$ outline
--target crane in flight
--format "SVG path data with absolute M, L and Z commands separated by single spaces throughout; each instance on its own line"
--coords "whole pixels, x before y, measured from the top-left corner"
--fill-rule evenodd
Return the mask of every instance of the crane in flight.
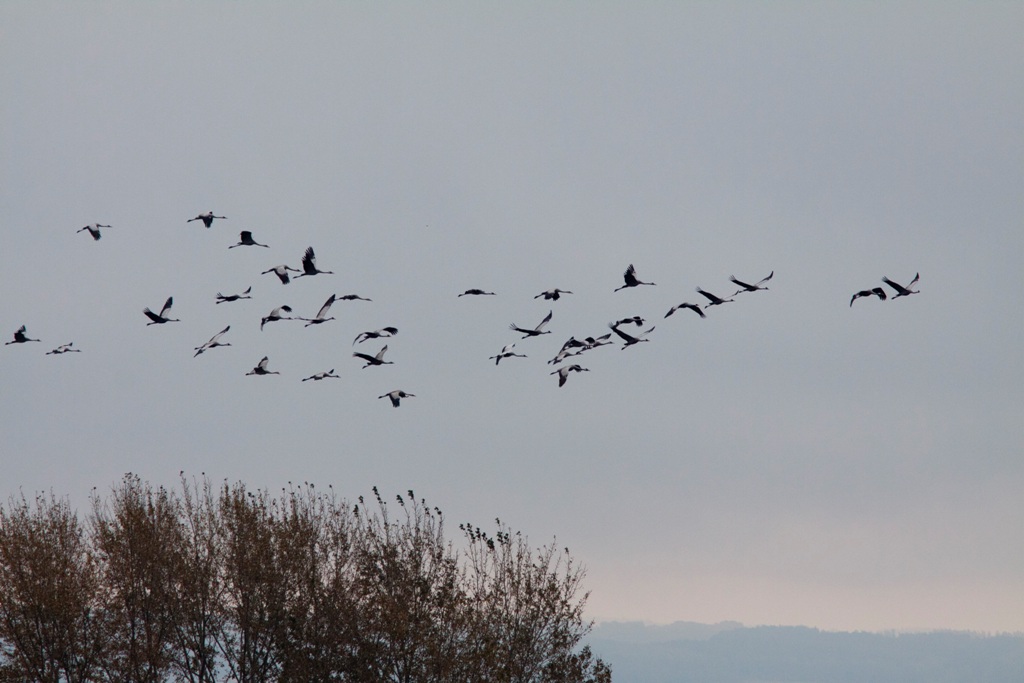
M 217 216 L 211 211 L 204 214 L 200 214 L 195 217 L 188 220 L 187 222 L 192 222 L 198 220 L 202 221 L 206 228 L 210 228 L 214 219 L 227 219 L 223 216 Z
M 222 295 L 219 291 L 216 295 L 216 304 L 236 301 L 240 299 L 251 299 L 250 292 L 251 294 L 251 286 L 250 286 L 240 294 Z
M 22 325 L 19 329 L 14 332 L 13 341 L 7 342 L 4 345 L 19 344 L 29 342 L 39 342 L 42 340 L 28 338 L 26 334 L 26 326 Z
M 552 319 L 553 311 L 549 311 L 547 315 L 534 329 L 528 329 L 519 327 L 514 323 L 510 323 L 510 329 L 523 334 L 522 339 L 538 336 L 544 334 L 550 333 L 550 330 L 543 330 L 544 326 Z
M 229 246 L 229 249 L 241 246 L 256 246 L 268 248 L 268 245 L 262 244 L 257 242 L 253 239 L 251 231 L 240 231 L 240 241 L 236 244 Z
M 497 366 L 502 358 L 519 357 L 527 358 L 526 354 L 519 354 L 514 352 L 515 343 L 510 343 L 512 344 L 505 345 L 497 355 L 489 358 L 495 360 Z
M 917 273 L 908 285 L 905 287 L 893 281 L 887 277 L 882 278 L 883 282 L 898 292 L 890 297 L 893 299 L 913 294 L 920 293 L 918 290 L 912 290 L 913 286 L 919 281 L 919 273 Z
M 471 288 L 458 295 L 458 297 L 469 295 L 489 295 L 493 296 L 495 293 L 476 288 Z
M 230 330 L 230 325 L 212 337 L 202 345 L 193 349 L 197 352 L 193 355 L 196 357 L 208 350 L 221 346 L 230 346 L 230 343 L 221 342 L 220 339 L 224 334 Z
M 260 375 L 281 374 L 275 371 L 270 371 L 267 369 L 268 361 L 268 357 L 264 356 L 252 370 L 246 373 L 246 375 Z
M 589 369 L 584 368 L 577 364 L 571 364 L 573 365 L 564 366 L 550 373 L 551 375 L 558 374 L 558 386 L 561 387 L 566 383 L 569 373 L 574 371 L 579 372 L 589 371 Z
M 383 357 L 389 347 L 386 344 L 378 353 L 373 356 L 359 352 L 354 352 L 352 356 L 360 358 L 366 361 L 366 363 L 362 368 L 364 369 L 371 366 L 377 366 L 385 364 L 393 364 L 393 361 L 384 361 Z
M 613 324 L 610 327 L 613 332 L 625 342 L 621 348 L 624 349 L 641 342 L 647 342 L 650 340 L 646 338 L 655 328 L 654 326 L 635 336 L 622 331 L 617 325 Z
M 625 284 L 615 289 L 616 292 L 622 289 L 634 287 L 641 285 L 656 285 L 652 282 L 646 282 L 640 281 L 636 276 L 635 266 L 631 263 L 623 274 L 624 282 Z
M 740 293 L 747 292 L 752 292 L 762 290 L 768 290 L 769 288 L 762 285 L 772 279 L 774 272 L 773 270 L 769 275 L 752 285 L 742 281 L 731 275 L 729 278 L 731 282 L 737 285 L 741 288 L 735 292 L 733 296 Z
M 298 269 L 293 268 L 287 265 L 279 265 L 260 273 L 265 274 L 273 273 L 279 278 L 282 284 L 288 284 L 290 281 L 289 271 L 298 273 L 303 272 Z
M 308 377 L 302 379 L 303 382 L 311 380 L 315 381 L 319 381 L 328 378 L 340 378 L 338 375 L 334 374 L 335 370 L 331 368 L 329 371 L 316 373 Z
M 405 390 L 396 389 L 385 394 L 378 396 L 378 399 L 389 398 L 394 408 L 398 408 L 400 405 L 400 401 L 402 398 L 415 397 L 415 395 L 404 391 Z
M 725 303 L 735 301 L 731 298 L 727 299 L 723 299 L 711 293 L 706 291 L 699 287 L 695 290 L 710 301 L 704 308 L 708 308 L 712 306 L 724 304 Z
M 69 343 L 61 345 L 54 349 L 45 353 L 45 355 L 60 355 L 65 353 L 74 352 L 80 352 L 80 349 L 73 348 L 73 342 L 69 342 Z
M 884 289 L 880 287 L 874 287 L 876 288 L 862 290 L 855 293 L 850 300 L 849 306 L 852 307 L 854 301 L 861 297 L 876 296 L 883 301 L 887 299 L 886 293 Z
M 262 331 L 266 323 L 281 320 L 291 320 L 295 318 L 282 315 L 282 312 L 291 313 L 292 311 L 291 307 L 287 305 L 283 305 L 273 309 L 269 314 L 261 319 L 260 331 Z
M 76 231 L 76 233 L 87 231 L 95 241 L 101 240 L 101 233 L 100 228 L 109 228 L 113 226 L 94 223 L 95 224 L 88 225 Z
M 337 297 L 338 300 L 347 301 L 351 301 L 358 300 L 363 301 L 372 302 L 372 299 L 366 298 L 361 296 L 357 294 L 347 294 L 345 295 L 341 295 Z
M 666 318 L 672 315 L 673 313 L 681 308 L 686 308 L 694 311 L 702 318 L 706 318 L 705 313 L 701 309 L 699 305 L 687 302 L 683 302 L 670 308 L 670 310 L 663 316 Z
M 547 290 L 535 296 L 534 299 L 543 298 L 545 300 L 558 300 L 562 294 L 572 294 L 573 292 L 566 290 L 562 290 L 558 288 Z
M 305 327 L 312 325 L 324 323 L 324 322 L 336 319 L 333 317 L 326 317 L 336 298 L 334 294 L 332 294 L 321 307 L 315 318 L 311 319 L 301 318 L 298 319 L 306 321 Z
M 356 336 L 353 342 L 353 345 L 372 339 L 391 337 L 398 333 L 398 329 L 394 327 L 387 327 L 372 331 L 366 331 L 361 333 Z
M 170 319 L 167 315 L 173 304 L 173 297 L 168 297 L 158 315 L 147 307 L 142 312 L 149 318 L 151 322 L 147 323 L 147 326 L 157 324 L 163 324 L 169 322 L 178 322 L 181 320 L 175 319 Z
M 302 266 L 303 272 L 296 276 L 296 279 L 300 277 L 309 276 L 320 274 L 335 274 L 331 271 L 323 271 L 318 269 L 316 265 L 316 257 L 313 249 L 310 245 L 305 252 L 302 259 Z

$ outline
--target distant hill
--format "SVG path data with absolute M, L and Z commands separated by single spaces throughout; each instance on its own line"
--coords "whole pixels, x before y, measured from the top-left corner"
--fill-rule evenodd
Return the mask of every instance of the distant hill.
M 896 633 L 830 632 L 804 627 L 744 627 L 734 621 L 711 625 L 683 622 L 656 627 L 637 622 L 609 622 L 596 625 L 588 640 L 595 654 L 612 665 L 614 683 L 1024 683 L 1024 635 L 984 635 L 962 632 Z

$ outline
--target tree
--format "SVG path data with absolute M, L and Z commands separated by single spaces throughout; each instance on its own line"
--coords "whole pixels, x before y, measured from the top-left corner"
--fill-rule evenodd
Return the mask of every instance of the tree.
M 446 537 L 443 513 L 409 491 L 390 504 L 373 488 L 374 500 L 350 504 L 309 484 L 283 489 L 279 497 L 238 484 L 181 481 L 181 494 L 152 486 L 129 474 L 104 498 L 94 494 L 89 524 L 83 526 L 65 501 L 39 495 L 33 507 L 21 497 L 0 510 L 0 681 L 81 682 L 85 681 L 301 683 L 609 683 L 611 670 L 582 643 L 592 624 L 584 622 L 583 569 L 554 544 L 536 549 L 500 522 L 494 536 L 469 525 L 460 525 L 464 535 L 455 542 Z
M 0 673 L 9 680 L 77 683 L 94 680 L 100 658 L 102 641 L 100 634 L 97 605 L 100 582 L 97 560 L 86 539 L 81 525 L 66 500 L 39 495 L 31 507 L 24 497 L 12 499 L 6 509 L 0 508 Z

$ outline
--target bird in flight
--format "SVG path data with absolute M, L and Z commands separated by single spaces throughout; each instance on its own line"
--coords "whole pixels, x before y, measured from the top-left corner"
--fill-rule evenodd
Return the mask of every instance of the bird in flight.
M 398 329 L 394 327 L 387 327 L 372 331 L 366 331 L 359 334 L 354 339 L 353 344 L 361 343 L 370 339 L 375 339 L 385 337 L 391 337 L 398 333 Z
M 735 292 L 733 296 L 743 292 L 752 292 L 762 290 L 768 290 L 768 287 L 762 285 L 772 279 L 774 272 L 773 270 L 769 275 L 752 285 L 737 279 L 735 276 L 730 276 L 730 281 L 742 288 Z
M 216 304 L 236 301 L 240 299 L 251 299 L 250 292 L 251 294 L 251 286 L 250 286 L 240 294 L 224 295 L 218 292 L 216 295 Z
M 267 370 L 268 361 L 268 357 L 264 356 L 259 362 L 251 371 L 246 373 L 246 375 L 258 375 L 281 374 L 278 372 Z
M 650 341 L 646 337 L 656 328 L 653 326 L 636 336 L 623 332 L 618 326 L 613 324 L 611 327 L 612 331 L 626 343 L 621 347 L 623 350 L 631 346 L 643 342 Z
M 54 349 L 45 353 L 45 355 L 58 355 L 71 352 L 80 352 L 80 349 L 73 348 L 73 342 L 61 345 Z
M 415 397 L 415 395 L 401 390 L 395 390 L 379 396 L 378 399 L 389 398 L 394 408 L 399 408 L 401 398 Z
M 852 307 L 853 302 L 859 298 L 870 296 L 876 296 L 883 301 L 887 299 L 886 293 L 884 289 L 880 287 L 874 287 L 876 288 L 862 290 L 854 294 L 851 298 L 849 306 Z
M 206 351 L 219 346 L 229 346 L 232 344 L 228 343 L 220 342 L 220 338 L 227 332 L 230 330 L 230 324 L 201 346 L 195 348 L 196 353 L 193 355 L 196 357 Z
M 340 378 L 338 375 L 334 374 L 335 370 L 331 368 L 329 371 L 316 373 L 308 377 L 302 379 L 303 382 L 311 380 L 315 381 L 319 381 L 328 378 Z
M 564 366 L 555 371 L 551 372 L 552 375 L 557 374 L 559 378 L 558 381 L 558 386 L 561 387 L 565 384 L 569 373 L 574 371 L 577 372 L 589 371 L 589 369 L 584 368 L 577 364 L 573 364 L 568 366 Z
M 473 288 L 469 289 L 458 295 L 458 297 L 469 295 L 495 295 L 495 293 L 482 290 L 482 289 Z
M 258 243 L 253 239 L 251 231 L 240 231 L 240 240 L 237 244 L 229 246 L 228 249 L 242 246 L 256 246 L 268 248 L 268 245 Z
M 296 276 L 296 279 L 300 277 L 321 274 L 335 274 L 331 271 L 325 271 L 319 270 L 316 266 L 316 257 L 313 249 L 310 245 L 306 250 L 302 259 L 302 264 L 303 272 Z
M 227 219 L 223 216 L 215 216 L 212 211 L 211 211 L 204 214 L 200 214 L 193 218 L 188 220 L 187 222 L 192 222 L 198 220 L 202 221 L 206 228 L 210 228 L 214 219 Z
M 315 318 L 311 319 L 301 318 L 298 319 L 306 321 L 305 327 L 316 324 L 320 324 L 330 320 L 334 320 L 334 317 L 326 317 L 329 310 L 334 302 L 336 297 L 333 293 L 321 307 Z
M 710 303 L 704 306 L 708 308 L 712 306 L 734 301 L 732 298 L 727 299 L 723 299 L 698 287 L 697 286 L 696 291 L 708 299 Z
M 624 273 L 623 276 L 625 284 L 615 289 L 616 292 L 622 289 L 634 287 L 641 285 L 656 285 L 652 282 L 644 282 L 637 279 L 634 265 L 630 264 Z
M 95 242 L 101 239 L 101 233 L 100 228 L 109 228 L 113 226 L 94 223 L 95 224 L 88 225 L 76 231 L 76 234 L 87 230 Z
M 265 274 L 274 273 L 280 280 L 284 284 L 288 284 L 290 281 L 289 271 L 298 273 L 303 272 L 287 265 L 279 265 L 262 272 L 261 274 Z
M 170 319 L 167 314 L 173 304 L 173 297 L 168 297 L 159 314 L 153 312 L 148 307 L 143 310 L 143 313 L 149 318 L 151 322 L 147 323 L 147 326 L 155 324 L 161 324 L 169 322 L 178 322 L 181 320 L 175 319 Z
M 641 316 L 633 316 L 621 319 L 620 319 L 610 324 L 610 326 L 617 327 L 626 324 L 633 324 L 639 327 L 643 325 L 645 321 Z
M 547 315 L 534 329 L 527 329 L 516 326 L 514 322 L 510 324 L 510 329 L 523 334 L 522 339 L 538 336 L 542 334 L 550 333 L 550 330 L 544 331 L 542 328 L 552 319 L 553 311 L 549 311 Z
M 281 320 L 292 320 L 293 318 L 282 315 L 282 311 L 289 313 L 293 311 L 289 305 L 282 305 L 272 310 L 267 316 L 262 318 L 260 328 L 261 332 L 266 323 Z
M 370 302 L 373 300 L 368 298 L 362 297 L 357 294 L 348 294 L 344 295 L 337 296 L 337 300 L 348 301 L 358 300 Z
M 360 358 L 366 361 L 366 363 L 363 367 L 363 369 L 372 366 L 377 366 L 385 364 L 393 364 L 393 361 L 384 361 L 383 356 L 389 348 L 386 344 L 374 357 L 367 354 L 359 352 L 354 352 L 352 356 Z
M 19 329 L 15 331 L 13 341 L 7 342 L 4 345 L 19 344 L 29 342 L 39 342 L 39 339 L 31 339 L 26 336 L 26 326 L 22 325 Z
M 546 300 L 558 300 L 562 294 L 572 294 L 573 292 L 566 290 L 562 290 L 558 288 L 554 288 L 543 292 L 535 296 L 534 300 L 542 297 Z
M 882 278 L 883 282 L 898 292 L 890 297 L 893 299 L 913 294 L 920 293 L 918 290 L 912 290 L 913 286 L 919 281 L 919 273 L 917 273 L 909 284 L 905 287 L 893 281 L 887 277 Z
M 677 310 L 681 308 L 686 308 L 694 311 L 702 318 L 706 318 L 705 313 L 701 309 L 699 305 L 687 302 L 684 302 L 672 307 L 664 316 L 666 318 L 672 315 Z
M 519 354 L 514 352 L 515 343 L 510 343 L 512 344 L 505 345 L 497 355 L 489 358 L 490 359 L 495 359 L 495 363 L 497 366 L 502 358 L 519 357 L 528 357 L 524 354 Z

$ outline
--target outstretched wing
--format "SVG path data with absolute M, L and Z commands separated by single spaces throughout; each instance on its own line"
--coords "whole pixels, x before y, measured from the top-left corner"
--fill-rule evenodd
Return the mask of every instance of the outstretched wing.
M 615 334 L 628 343 L 635 343 L 639 341 L 639 339 L 622 331 L 616 326 L 612 326 L 611 329 Z
M 549 311 L 545 318 L 536 326 L 535 331 L 539 331 L 552 319 L 553 311 Z
M 332 294 L 323 305 L 316 316 L 318 319 L 322 319 L 327 313 L 331 307 L 335 300 L 335 296 L 336 295 Z
M 173 297 L 168 297 L 160 312 L 160 317 L 165 317 L 167 312 L 169 311 L 173 304 Z
M 316 257 L 313 249 L 310 245 L 306 250 L 302 259 L 302 266 L 305 273 L 314 273 L 316 269 L 315 263 Z

